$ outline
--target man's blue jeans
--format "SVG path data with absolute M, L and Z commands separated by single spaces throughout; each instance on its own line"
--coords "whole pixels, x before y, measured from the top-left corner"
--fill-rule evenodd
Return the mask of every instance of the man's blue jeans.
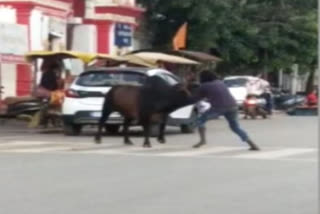
M 214 108 L 210 108 L 210 109 L 203 113 L 199 115 L 196 122 L 196 126 L 199 127 L 205 127 L 206 122 L 209 120 L 217 118 L 218 116 L 222 116 L 223 115 L 227 121 L 231 130 L 240 137 L 242 141 L 246 142 L 250 139 L 249 138 L 246 132 L 240 128 L 240 126 L 238 120 L 238 112 L 237 108 L 233 108 L 222 111 L 218 111 L 213 109 Z

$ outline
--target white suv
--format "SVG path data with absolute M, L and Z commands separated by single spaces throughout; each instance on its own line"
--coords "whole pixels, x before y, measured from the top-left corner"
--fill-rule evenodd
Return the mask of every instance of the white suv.
M 79 135 L 83 126 L 97 124 L 100 118 L 105 95 L 110 90 L 112 86 L 122 84 L 128 84 L 143 85 L 147 76 L 158 76 L 171 85 L 177 84 L 180 81 L 178 77 L 168 71 L 161 69 L 140 68 L 120 67 L 116 67 L 112 68 L 97 68 L 89 69 L 76 78 L 70 87 L 66 92 L 65 100 L 64 101 L 62 111 L 64 123 L 64 130 L 66 135 Z M 168 124 L 170 126 L 180 126 L 183 133 L 188 133 L 193 131 L 192 122 L 196 116 L 195 112 L 194 105 L 190 105 L 177 110 L 169 115 Z M 117 133 L 123 124 L 123 117 L 115 111 L 106 122 L 106 130 L 111 133 Z M 152 130 L 154 136 L 158 129 L 155 125 Z

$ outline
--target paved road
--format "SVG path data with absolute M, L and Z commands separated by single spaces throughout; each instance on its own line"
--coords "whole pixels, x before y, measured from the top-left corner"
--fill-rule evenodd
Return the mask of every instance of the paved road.
M 262 152 L 248 152 L 245 144 L 241 143 L 227 128 L 226 123 L 222 120 L 212 121 L 210 125 L 209 146 L 194 151 L 191 147 L 197 140 L 197 135 L 182 135 L 173 129 L 169 129 L 167 145 L 160 145 L 153 139 L 153 148 L 145 149 L 141 147 L 142 141 L 139 131 L 133 131 L 135 146 L 127 147 L 122 145 L 122 138 L 118 136 L 104 136 L 102 145 L 93 144 L 93 130 L 89 129 L 80 137 L 64 137 L 61 133 L 54 131 L 46 133 L 25 129 L 23 125 L 19 125 L 10 122 L 0 128 L 0 185 L 3 193 L 0 197 L 0 213 L 114 213 L 213 213 L 262 214 L 266 213 L 315 214 L 317 202 L 317 132 L 317 120 L 313 117 L 288 117 L 284 115 L 277 115 L 271 120 L 240 121 L 262 148 Z

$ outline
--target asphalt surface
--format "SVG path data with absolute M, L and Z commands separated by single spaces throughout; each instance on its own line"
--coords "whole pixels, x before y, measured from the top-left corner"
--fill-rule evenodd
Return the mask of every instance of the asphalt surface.
M 285 115 L 277 115 L 268 120 L 241 120 L 242 125 L 261 148 L 261 152 L 249 152 L 247 146 L 228 130 L 227 124 L 222 119 L 213 121 L 209 124 L 208 145 L 198 150 L 190 148 L 198 139 L 196 134 L 181 134 L 175 129 L 169 129 L 167 137 L 167 144 L 162 145 L 152 140 L 153 148 L 147 149 L 141 147 L 143 139 L 140 130 L 134 130 L 132 140 L 136 146 L 128 147 L 122 145 L 122 136 L 105 136 L 101 145 L 93 144 L 94 129 L 87 129 L 81 137 L 65 137 L 57 130 L 44 131 L 27 129 L 24 124 L 10 121 L 0 125 L 0 185 L 2 192 L 0 196 L 0 213 L 18 214 L 23 213 L 42 214 L 75 213 L 79 214 L 92 213 L 126 213 L 135 214 L 164 213 L 173 214 L 177 213 L 192 214 L 196 213 L 259 214 L 316 214 L 318 201 L 317 192 L 317 117 L 289 117 Z

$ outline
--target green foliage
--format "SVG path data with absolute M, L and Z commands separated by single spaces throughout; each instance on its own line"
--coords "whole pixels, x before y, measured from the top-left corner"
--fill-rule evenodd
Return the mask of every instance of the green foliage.
M 312 66 L 316 64 L 317 48 L 317 0 L 311 0 L 306 1 L 298 0 L 183 0 L 140 0 L 140 3 L 144 5 L 147 9 L 146 17 L 148 24 L 148 31 L 151 32 L 152 44 L 155 48 L 172 48 L 171 43 L 173 37 L 178 28 L 185 22 L 189 22 L 188 37 L 188 49 L 204 51 L 213 50 L 220 54 L 230 69 L 259 69 L 268 68 L 269 71 L 276 69 L 289 67 L 295 63 L 307 66 Z

